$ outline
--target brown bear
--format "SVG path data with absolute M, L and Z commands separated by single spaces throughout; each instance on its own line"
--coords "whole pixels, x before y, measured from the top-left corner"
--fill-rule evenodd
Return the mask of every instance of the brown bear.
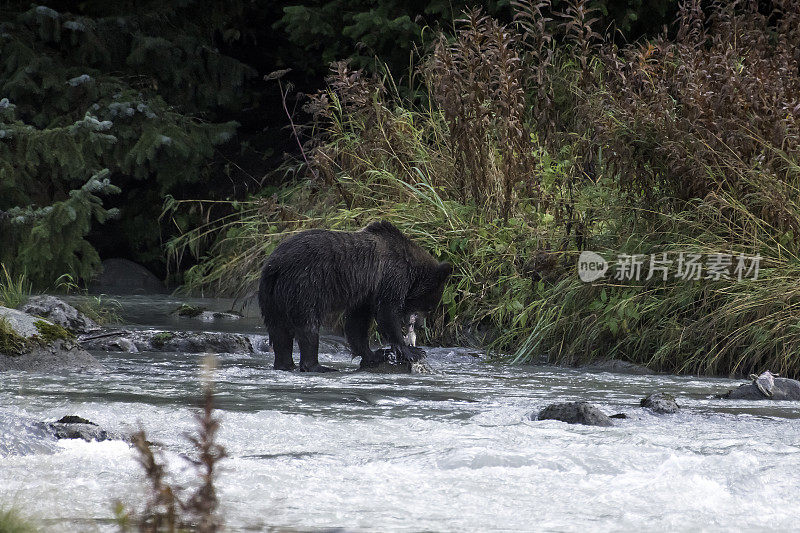
M 319 329 L 325 317 L 331 313 L 344 312 L 346 337 L 354 356 L 361 358 L 361 368 L 374 366 L 383 359 L 369 348 L 368 333 L 374 317 L 382 339 L 389 342 L 396 353 L 409 360 L 416 360 L 422 352 L 404 343 L 402 323 L 404 318 L 415 312 L 427 313 L 437 307 L 452 269 L 449 263 L 439 262 L 388 221 L 372 223 L 357 232 L 309 230 L 290 237 L 279 244 L 267 260 L 262 273 L 259 290 L 259 304 L 275 355 L 274 369 L 291 370 L 296 368 L 292 357 L 293 339 L 297 339 L 300 351 L 300 371 L 325 372 L 334 370 L 318 364 Z

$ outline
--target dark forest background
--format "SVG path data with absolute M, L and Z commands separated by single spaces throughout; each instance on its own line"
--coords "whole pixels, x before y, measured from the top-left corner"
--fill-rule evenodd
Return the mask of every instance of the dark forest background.
M 439 30 L 452 36 L 455 22 L 472 3 L 457 1 L 340 0 L 279 2 L 265 1 L 75 1 L 31 3 L 3 0 L 0 4 L 0 129 L 0 234 L 4 243 L 0 259 L 10 269 L 25 273 L 35 284 L 45 287 L 63 273 L 85 280 L 98 270 L 100 258 L 125 257 L 144 264 L 164 279 L 169 275 L 163 245 L 174 234 L 197 223 L 200 213 L 184 213 L 164 225 L 161 216 L 165 198 L 241 199 L 289 179 L 280 165 L 298 152 L 278 85 L 263 78 L 275 70 L 292 69 L 283 78 L 287 108 L 299 125 L 308 121 L 297 97 L 322 89 L 331 62 L 348 58 L 352 67 L 391 73 L 398 85 L 412 93 L 418 80 L 411 79 L 410 70 L 431 47 Z M 585 4 L 596 9 L 597 26 L 609 29 L 621 42 L 655 34 L 675 15 L 676 0 L 599 1 Z M 507 1 L 482 3 L 485 13 L 510 23 L 513 11 Z M 181 270 L 192 265 L 190 261 L 171 271 L 171 283 L 181 282 Z M 552 11 L 564 10 L 565 3 L 553 2 Z

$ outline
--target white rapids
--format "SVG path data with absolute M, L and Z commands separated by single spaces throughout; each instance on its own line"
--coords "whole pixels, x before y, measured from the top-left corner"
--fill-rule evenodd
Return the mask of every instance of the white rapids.
M 383 375 L 355 372 L 357 365 L 338 339 L 326 339 L 320 361 L 343 371 L 335 374 L 309 375 L 272 371 L 270 355 L 222 354 L 216 375 L 217 405 L 222 421 L 220 440 L 231 456 L 223 462 L 218 486 L 222 514 L 230 530 L 452 531 L 667 531 L 792 530 L 800 520 L 800 406 L 797 402 L 725 401 L 713 397 L 742 382 L 723 379 L 590 373 L 553 367 L 515 367 L 486 363 L 473 351 L 461 348 L 428 348 L 433 375 Z M 183 456 L 190 448 L 183 434 L 194 431 L 193 411 L 198 399 L 197 354 L 144 352 L 133 354 L 96 354 L 107 368 L 101 373 L 50 375 L 4 373 L 0 385 L 0 509 L 12 506 L 50 531 L 114 531 L 113 504 L 116 499 L 133 507 L 142 501 L 145 480 L 131 448 L 123 442 L 46 441 L 35 431 L 35 421 L 53 421 L 67 414 L 80 415 L 115 433 L 128 434 L 141 427 L 163 450 L 176 480 L 189 484 L 193 474 Z M 629 416 L 606 429 L 527 420 L 526 415 L 552 402 L 591 401 L 608 414 L 624 413 Z M 654 391 L 674 393 L 683 409 L 676 415 L 656 415 L 638 407 L 639 399 Z M 168 305 L 138 316 L 140 327 L 177 325 L 158 312 Z M 245 333 L 264 333 L 246 319 L 237 326 Z M 209 326 L 179 321 L 183 327 L 201 329 Z M 146 308 L 148 304 L 135 300 L 128 309 Z

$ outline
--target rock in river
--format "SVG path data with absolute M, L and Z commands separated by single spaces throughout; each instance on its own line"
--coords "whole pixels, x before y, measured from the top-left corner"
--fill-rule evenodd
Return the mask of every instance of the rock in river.
M 398 362 L 383 361 L 374 366 L 360 369 L 362 371 L 376 373 L 411 374 L 432 374 L 433 370 L 425 359 L 413 362 L 406 361 Z
M 44 318 L 64 328 L 73 333 L 79 334 L 99 330 L 99 325 L 72 306 L 60 299 L 56 297 L 48 295 L 38 295 L 30 297 L 20 310 L 26 313 Z
M 572 424 L 580 424 L 594 426 L 601 426 L 605 427 L 614 425 L 611 419 L 598 408 L 586 402 L 570 402 L 570 403 L 551 404 L 539 412 L 535 419 L 542 420 L 556 420 Z
M 772 388 L 772 397 L 766 396 L 759 388 L 755 382 L 744 384 L 735 389 L 729 391 L 721 396 L 721 398 L 728 399 L 757 400 L 787 400 L 800 401 L 800 381 L 787 378 L 774 377 L 774 384 Z
M 205 307 L 195 306 L 188 304 L 182 304 L 171 313 L 177 316 L 188 318 L 196 318 L 204 322 L 212 322 L 222 320 L 238 320 L 242 318 L 242 314 L 234 310 L 226 311 L 208 311 Z
M 47 429 L 58 439 L 81 439 L 87 441 L 100 441 L 109 440 L 115 438 L 96 424 L 79 416 L 70 415 L 63 417 L 56 422 L 46 423 Z
M 613 359 L 595 361 L 578 367 L 581 370 L 592 372 L 608 372 L 621 374 L 640 375 L 654 375 L 655 372 L 643 366 L 631 362 Z
M 84 348 L 91 350 L 117 352 L 155 351 L 162 352 L 208 353 L 255 353 L 250 336 L 235 333 L 221 332 L 164 331 L 156 330 L 129 330 L 121 329 L 100 334 L 81 337 L 79 341 Z
M 0 425 L 3 431 L 0 440 L 0 456 L 53 453 L 58 449 L 57 444 L 58 440 L 67 439 L 81 439 L 87 441 L 100 441 L 116 439 L 125 440 L 128 438 L 105 430 L 96 424 L 90 421 L 77 416 L 65 416 L 55 422 L 43 422 L 7 411 L 0 413 Z
M 414 356 L 413 360 L 409 359 L 402 353 L 392 348 L 380 348 L 375 353 L 380 357 L 381 361 L 371 366 L 360 366 L 360 370 L 375 373 L 414 374 L 430 374 L 434 373 L 427 361 L 427 357 L 424 350 L 415 346 L 409 346 L 405 348 Z
M 102 293 L 109 294 L 158 294 L 167 292 L 166 285 L 145 267 L 127 259 L 119 258 L 113 258 L 102 261 L 103 272 L 92 280 L 89 286 L 89 292 L 96 294 Z
M 0 307 L 0 371 L 13 370 L 48 372 L 56 370 L 85 370 L 102 368 L 101 364 L 91 355 L 75 343 L 73 335 L 62 327 L 42 318 L 17 310 Z
M 660 414 L 670 414 L 678 412 L 680 408 L 675 399 L 672 395 L 660 392 L 656 392 L 649 395 L 641 400 L 640 405 L 643 407 L 651 409 L 654 412 Z

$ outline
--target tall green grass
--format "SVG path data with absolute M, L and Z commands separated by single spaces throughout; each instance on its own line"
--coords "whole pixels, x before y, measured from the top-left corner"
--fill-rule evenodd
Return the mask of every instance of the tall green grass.
M 0 305 L 11 308 L 18 308 L 26 302 L 32 291 L 32 286 L 30 282 L 26 280 L 25 273 L 18 276 L 12 276 L 4 264 L 0 264 L 2 271 L 2 275 L 0 275 Z
M 687 202 L 683 211 L 659 215 L 642 228 L 618 226 L 596 250 L 612 261 L 619 253 L 671 253 L 673 258 L 679 251 L 707 255 L 721 253 L 761 257 L 758 278 L 685 281 L 677 279 L 624 282 L 611 281 L 584 283 L 574 273 L 555 284 L 539 288 L 534 299 L 519 316 L 534 325 L 520 338 L 521 327 L 505 330 L 500 345 L 518 345 L 509 361 L 525 362 L 546 356 L 549 361 L 562 364 L 577 364 L 605 358 L 623 359 L 666 372 L 726 375 L 744 375 L 769 369 L 787 376 L 800 377 L 800 255 L 797 241 L 788 230 L 777 227 L 729 193 L 721 193 L 702 200 Z M 790 186 L 791 195 L 799 195 L 800 191 Z M 760 174 L 761 186 L 770 186 Z M 800 209 L 792 212 L 800 221 Z

